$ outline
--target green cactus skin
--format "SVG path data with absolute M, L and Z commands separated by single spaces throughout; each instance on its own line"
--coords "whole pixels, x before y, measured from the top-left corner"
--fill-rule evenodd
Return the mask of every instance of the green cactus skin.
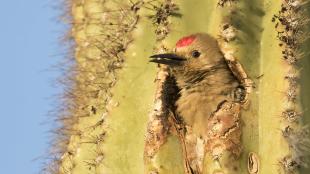
M 189 1 L 183 0 L 117 0 L 113 1 L 97 0 L 71 0 L 70 4 L 72 19 L 71 33 L 75 42 L 74 51 L 74 64 L 64 81 L 68 85 L 68 89 L 64 94 L 64 110 L 58 115 L 62 127 L 57 130 L 59 136 L 52 147 L 55 152 L 56 159 L 45 168 L 45 173 L 62 174 L 84 174 L 88 173 L 109 174 L 172 174 L 185 174 L 181 142 L 176 136 L 169 134 L 151 160 L 147 160 L 143 157 L 148 123 L 152 118 L 150 114 L 154 108 L 154 102 L 160 83 L 155 81 L 156 73 L 166 71 L 148 62 L 148 57 L 154 53 L 173 48 L 176 41 L 182 36 L 199 32 L 206 32 L 217 38 L 222 46 L 224 55 L 229 53 L 242 64 L 254 87 L 249 95 L 250 103 L 242 113 L 242 153 L 239 159 L 232 159 L 229 151 L 218 161 L 214 161 L 207 154 L 204 160 L 204 174 L 308 174 L 310 170 L 307 166 L 310 150 L 309 128 L 305 126 L 310 123 L 309 110 L 310 96 L 307 91 L 310 87 L 309 79 L 310 69 L 309 51 L 310 47 L 309 32 L 310 0 L 193 0 Z M 286 50 L 294 52 L 293 56 L 287 58 Z M 302 33 L 290 35 L 291 31 L 302 31 Z M 287 38 L 297 41 L 293 45 Z M 282 19 L 293 19 L 287 22 Z

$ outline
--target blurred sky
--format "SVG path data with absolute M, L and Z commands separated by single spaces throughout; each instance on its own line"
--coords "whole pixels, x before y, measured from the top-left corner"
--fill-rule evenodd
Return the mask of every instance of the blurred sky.
M 60 8 L 54 7 L 61 4 L 61 0 L 52 1 L 42 0 L 2 0 L 0 7 L 0 108 L 1 109 L 0 116 L 0 174 L 34 174 L 39 172 L 42 166 L 43 159 L 33 160 L 44 154 L 48 147 L 50 136 L 48 132 L 52 128 L 52 123 L 46 114 L 54 108 L 52 106 L 56 104 L 53 95 L 57 94 L 61 89 L 52 83 L 60 73 L 51 67 L 56 64 L 64 57 L 65 50 L 59 40 L 65 31 L 64 25 L 57 21 L 61 11 Z

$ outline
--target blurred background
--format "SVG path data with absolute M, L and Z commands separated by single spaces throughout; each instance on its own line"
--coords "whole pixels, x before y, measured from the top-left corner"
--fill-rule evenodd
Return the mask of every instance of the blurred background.
M 49 132 L 54 125 L 50 112 L 58 105 L 56 95 L 60 93 L 61 89 L 60 85 L 55 82 L 60 74 L 56 65 L 63 60 L 66 55 L 66 44 L 62 42 L 60 38 L 64 35 L 67 30 L 65 25 L 59 20 L 60 16 L 63 12 L 61 1 L 31 0 L 14 0 L 12 1 L 1 1 L 0 10 L 0 49 L 1 53 L 0 74 L 0 107 L 1 111 L 0 130 L 0 162 L 1 174 L 32 174 L 39 173 L 44 166 L 44 162 L 47 157 L 47 152 L 51 138 L 51 133 Z

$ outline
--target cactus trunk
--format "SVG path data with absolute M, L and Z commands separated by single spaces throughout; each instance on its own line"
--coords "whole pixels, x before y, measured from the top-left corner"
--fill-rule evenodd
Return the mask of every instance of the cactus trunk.
M 207 153 L 197 148 L 203 167 L 203 174 L 306 174 L 310 172 L 307 165 L 310 153 L 309 114 L 310 96 L 307 91 L 310 87 L 309 75 L 310 71 L 310 42 L 309 38 L 310 0 L 190 0 L 117 0 L 113 1 L 97 0 L 70 0 L 72 20 L 71 34 L 74 41 L 74 65 L 64 80 L 69 87 L 64 94 L 64 111 L 58 115 L 62 126 L 57 130 L 58 136 L 52 148 L 56 151 L 55 158 L 46 169 L 47 173 L 72 174 L 96 173 L 101 174 L 192 174 L 186 167 L 187 156 L 184 152 L 184 143 L 183 139 L 186 134 L 181 133 L 171 134 L 161 125 L 170 124 L 169 107 L 173 108 L 177 92 L 173 88 L 173 82 L 166 67 L 161 67 L 148 63 L 148 58 L 151 54 L 173 49 L 176 40 L 183 36 L 199 32 L 208 33 L 217 38 L 226 58 L 233 62 L 240 62 L 244 70 L 242 83 L 246 86 L 248 102 L 240 116 L 241 143 L 237 145 L 242 151 L 240 156 L 232 157 L 233 151 L 226 150 L 221 158 L 215 160 Z M 182 125 L 170 125 L 177 132 Z M 170 99 L 164 97 L 168 95 L 165 90 L 169 92 Z

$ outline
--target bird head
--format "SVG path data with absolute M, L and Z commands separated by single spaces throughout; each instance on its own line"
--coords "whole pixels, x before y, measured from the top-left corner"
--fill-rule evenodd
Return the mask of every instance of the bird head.
M 198 33 L 192 35 L 186 36 L 180 39 L 176 44 L 174 51 L 168 53 L 152 55 L 150 62 L 153 62 L 167 65 L 172 68 L 175 73 L 180 75 L 188 72 L 208 70 L 218 64 L 222 64 L 225 61 L 216 39 L 207 34 L 202 33 Z

